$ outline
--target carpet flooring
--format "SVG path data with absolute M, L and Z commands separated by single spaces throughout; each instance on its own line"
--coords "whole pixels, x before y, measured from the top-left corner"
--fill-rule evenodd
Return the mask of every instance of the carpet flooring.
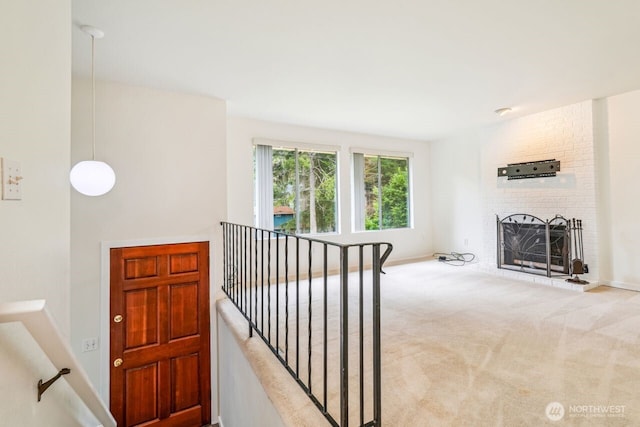
M 640 426 L 640 303 L 640 293 L 606 287 L 600 287 L 584 293 L 510 279 L 480 272 L 471 265 L 456 267 L 432 261 L 388 267 L 382 279 L 382 425 L 387 426 L 527 426 L 554 425 L 581 426 Z M 259 338 L 246 339 L 246 324 L 230 303 L 218 305 L 226 321 L 237 324 L 251 363 L 285 422 L 294 427 L 328 425 L 297 385 L 274 359 Z M 328 311 L 328 406 L 331 414 L 339 414 L 337 278 L 329 280 Z M 312 335 L 311 376 L 305 354 L 310 339 L 301 337 L 302 358 L 298 370 L 302 378 L 311 378 L 315 393 L 323 402 L 322 349 L 322 310 L 314 308 L 311 315 Z M 350 361 L 350 425 L 359 425 L 357 345 L 350 345 L 355 354 Z M 294 361 L 292 330 L 296 326 L 290 320 L 272 327 L 272 339 L 278 338 L 280 353 Z M 311 307 L 322 303 L 321 283 L 313 281 Z M 357 318 L 357 292 L 350 292 L 350 319 Z M 291 302 L 279 299 L 273 308 L 292 313 Z M 305 308 L 298 317 L 303 325 L 309 321 Z M 370 384 L 371 372 L 367 364 L 364 375 L 365 384 Z M 357 322 L 351 322 L 349 335 L 357 335 Z M 370 403 L 365 403 L 365 413 L 370 414 Z M 365 305 L 366 319 L 371 310 Z M 365 349 L 371 342 L 365 339 Z

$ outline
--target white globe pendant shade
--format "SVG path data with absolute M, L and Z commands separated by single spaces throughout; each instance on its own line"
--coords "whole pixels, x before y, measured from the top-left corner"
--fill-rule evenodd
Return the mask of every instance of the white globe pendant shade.
M 111 190 L 115 185 L 116 177 L 114 171 L 106 162 L 92 160 L 78 162 L 70 171 L 70 181 L 75 190 L 87 196 L 100 196 L 105 194 Z
M 107 163 L 95 160 L 95 132 L 96 128 L 95 123 L 95 71 L 94 67 L 95 59 L 95 39 L 104 37 L 104 31 L 91 26 L 84 25 L 79 28 L 91 37 L 91 77 L 92 85 L 91 92 L 92 140 L 92 160 L 82 161 L 73 166 L 70 172 L 70 181 L 75 190 L 84 195 L 91 196 L 100 196 L 106 194 L 114 187 L 116 179 L 114 171 Z

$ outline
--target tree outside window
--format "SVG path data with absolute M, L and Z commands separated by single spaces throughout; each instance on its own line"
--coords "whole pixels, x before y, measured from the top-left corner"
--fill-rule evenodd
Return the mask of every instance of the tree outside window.
M 337 202 L 336 189 L 337 156 L 335 152 L 327 152 L 282 148 L 272 148 L 272 168 L 274 229 L 285 232 L 311 234 L 333 232 L 337 230 L 336 206 Z M 258 192 L 261 188 L 260 183 L 257 184 Z
M 408 158 L 403 158 L 368 155 L 362 155 L 353 158 L 363 163 L 363 172 L 364 186 L 356 186 L 356 192 L 358 188 L 364 191 L 364 230 L 376 230 L 398 228 L 405 228 L 410 226 L 409 169 L 409 163 Z

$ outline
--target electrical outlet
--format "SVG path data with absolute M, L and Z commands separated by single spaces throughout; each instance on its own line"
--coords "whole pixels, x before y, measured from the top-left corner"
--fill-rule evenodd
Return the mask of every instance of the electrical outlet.
M 98 339 L 95 337 L 91 337 L 93 338 L 88 338 L 83 340 L 82 343 L 82 352 L 87 352 L 94 351 L 98 349 Z
M 2 188 L 2 200 L 21 200 L 21 185 L 20 181 L 23 179 L 21 171 L 21 166 L 19 162 L 6 159 L 7 158 L 2 158 L 0 161 L 2 172 L 1 176 L 2 182 L 1 186 Z
M 464 246 L 467 247 L 468 247 L 469 243 L 469 239 L 467 238 L 465 238 L 464 241 Z

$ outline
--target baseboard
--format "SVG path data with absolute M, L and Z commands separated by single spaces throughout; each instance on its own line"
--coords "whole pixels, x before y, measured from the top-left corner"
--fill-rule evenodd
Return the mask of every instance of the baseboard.
M 628 290 L 640 292 L 640 284 L 631 284 L 619 281 L 601 280 L 601 284 L 607 286 L 615 288 L 623 289 Z
M 402 259 L 388 260 L 385 264 L 385 266 L 389 266 L 409 264 L 413 263 L 422 262 L 430 260 L 435 258 L 432 256 L 417 256 L 419 257 L 401 258 Z
M 383 267 L 408 264 L 427 261 L 433 259 L 433 256 L 429 255 L 430 256 L 423 256 L 395 259 L 386 261 Z M 308 270 L 304 271 L 300 271 L 299 275 L 290 274 L 288 278 L 284 275 L 281 275 L 277 277 L 281 284 L 288 280 L 292 282 L 296 280 L 307 280 L 309 277 Z M 316 269 L 311 272 L 311 278 L 320 278 L 324 276 L 324 271 Z M 338 275 L 340 274 L 340 268 L 330 268 L 326 271 L 329 276 Z M 348 271 L 352 273 L 359 271 L 359 265 L 350 265 Z M 365 271 L 372 269 L 372 262 L 362 264 Z M 216 299 L 225 295 L 221 294 L 216 296 Z M 276 276 L 271 276 L 272 280 L 276 280 Z

